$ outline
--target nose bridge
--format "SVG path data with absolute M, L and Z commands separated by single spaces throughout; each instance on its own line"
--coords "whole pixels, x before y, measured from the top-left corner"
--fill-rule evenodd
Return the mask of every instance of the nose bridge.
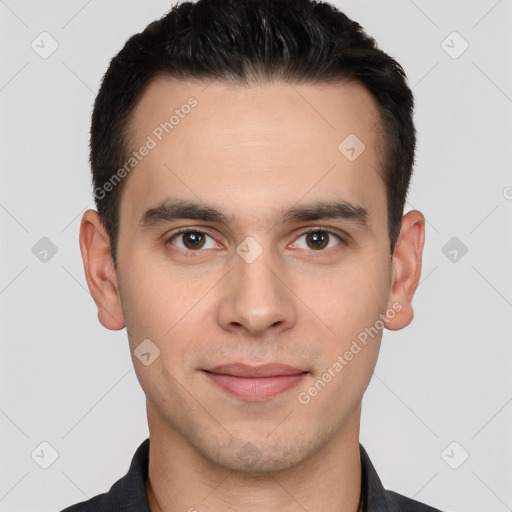
M 240 297 L 245 295 L 250 297 L 252 303 L 257 304 L 262 298 L 267 301 L 277 299 L 278 290 L 276 290 L 279 281 L 276 276 L 276 270 L 272 271 L 273 267 L 277 267 L 275 260 L 272 256 L 270 250 L 266 250 L 252 262 L 247 262 L 242 256 L 238 260 L 235 269 L 235 275 L 237 280 L 238 288 L 237 292 Z
M 225 329 L 229 329 L 235 326 L 243 326 L 253 334 L 260 334 L 271 326 L 283 328 L 290 327 L 295 321 L 295 310 L 289 291 L 284 283 L 285 279 L 279 275 L 281 267 L 279 259 L 274 257 L 270 249 L 258 250 L 259 254 L 255 256 L 256 247 L 249 241 L 248 246 L 241 244 L 234 259 L 234 267 L 229 276 L 228 287 L 219 315 L 219 319 Z

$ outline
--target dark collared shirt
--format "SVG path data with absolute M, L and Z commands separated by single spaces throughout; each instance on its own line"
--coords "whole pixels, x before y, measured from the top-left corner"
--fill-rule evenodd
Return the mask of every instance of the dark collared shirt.
M 129 469 L 126 475 L 113 484 L 109 491 L 82 502 L 73 505 L 60 512 L 150 512 L 145 489 L 145 481 L 148 473 L 149 451 L 149 437 L 138 448 L 134 455 Z M 385 490 L 363 446 L 359 444 L 362 469 L 362 484 L 364 512 L 440 512 L 439 510 L 406 497 L 395 492 Z

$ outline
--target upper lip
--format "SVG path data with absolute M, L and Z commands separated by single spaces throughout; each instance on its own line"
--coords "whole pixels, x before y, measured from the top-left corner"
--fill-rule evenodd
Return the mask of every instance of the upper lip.
M 250 378 L 258 378 L 276 376 L 283 376 L 296 375 L 306 373 L 306 371 L 287 365 L 276 363 L 266 364 L 257 366 L 253 366 L 239 363 L 233 364 L 226 364 L 213 367 L 206 370 L 211 373 L 230 375 L 232 376 Z

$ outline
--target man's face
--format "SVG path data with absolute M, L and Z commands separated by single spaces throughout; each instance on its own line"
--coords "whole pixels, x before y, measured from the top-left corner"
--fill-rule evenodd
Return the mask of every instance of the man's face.
M 133 114 L 133 151 L 148 143 L 148 135 L 156 143 L 128 177 L 120 208 L 117 283 L 136 373 L 147 397 L 149 427 L 208 460 L 231 469 L 260 471 L 290 468 L 327 448 L 341 436 L 357 438 L 361 400 L 376 364 L 382 329 L 355 348 L 351 360 L 344 357 L 363 330 L 382 325 L 381 318 L 389 308 L 392 279 L 385 185 L 377 171 L 381 168 L 379 115 L 372 97 L 361 85 L 290 85 L 278 83 L 243 89 L 215 82 L 208 84 L 159 78 L 150 84 Z M 227 221 L 166 217 L 158 206 L 180 199 L 219 210 Z M 308 220 L 306 216 L 282 219 L 287 210 L 343 202 L 352 205 L 356 215 Z M 132 353 L 147 338 L 160 350 L 161 354 L 147 367 Z M 249 379 L 245 370 L 267 364 L 280 364 L 295 368 L 293 377 L 275 368 Z M 169 133 L 158 129 L 178 108 L 182 115 Z M 198 101 L 193 108 L 180 109 L 191 96 Z M 215 371 L 221 365 L 236 365 Z

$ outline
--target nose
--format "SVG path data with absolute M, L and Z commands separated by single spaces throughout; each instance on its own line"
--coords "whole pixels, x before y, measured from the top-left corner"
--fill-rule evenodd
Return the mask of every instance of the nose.
M 270 251 L 265 251 L 253 262 L 249 263 L 237 255 L 234 259 L 234 268 L 226 277 L 218 310 L 218 322 L 223 329 L 234 332 L 238 330 L 256 336 L 262 335 L 269 330 L 275 335 L 294 326 L 297 320 L 297 312 L 295 302 L 295 296 L 290 287 L 284 268 L 277 259 L 273 260 Z

